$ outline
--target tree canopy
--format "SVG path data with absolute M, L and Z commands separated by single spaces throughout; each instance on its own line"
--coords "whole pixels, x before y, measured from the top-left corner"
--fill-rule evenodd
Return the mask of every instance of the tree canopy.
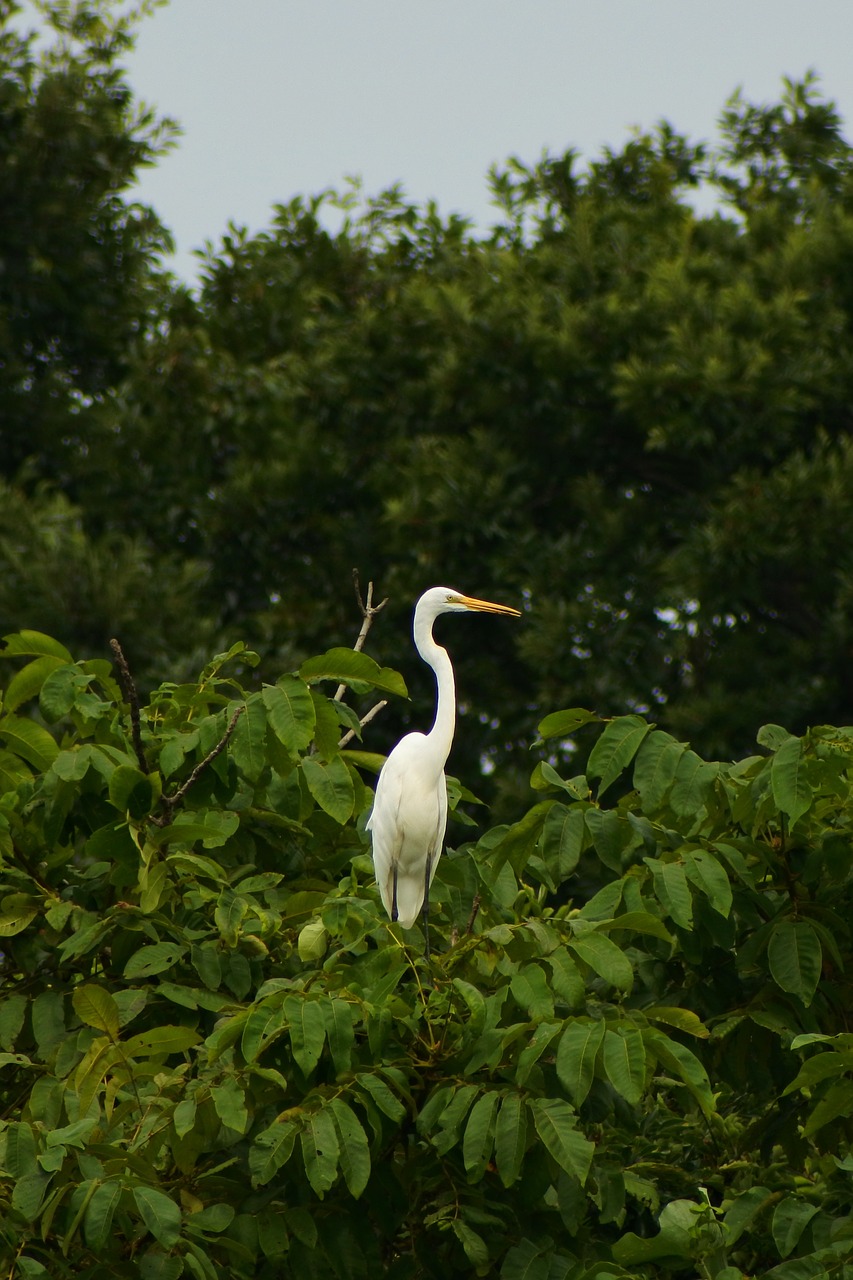
M 666 122 L 583 164 L 571 150 L 494 170 L 495 225 L 485 233 L 392 190 L 369 197 L 356 187 L 280 204 L 262 235 L 231 227 L 204 251 L 197 290 L 163 269 L 169 231 L 131 196 L 135 174 L 169 146 L 175 128 L 135 102 L 121 63 L 140 17 L 104 0 L 44 1 L 48 43 L 21 34 L 13 0 L 0 0 L 0 786 L 0 1258 L 9 1277 L 313 1277 L 501 1275 L 502 1280 L 566 1280 L 694 1274 L 713 1280 L 851 1277 L 851 766 L 853 590 L 853 152 L 814 79 L 785 83 L 778 104 L 730 99 L 715 142 L 692 142 Z M 452 759 L 450 845 L 435 878 L 435 955 L 426 963 L 420 933 L 387 922 L 377 896 L 364 826 L 381 757 L 404 726 L 428 721 L 432 686 L 406 639 L 412 601 L 435 582 L 524 607 L 517 630 L 458 623 L 451 639 L 463 712 Z M 390 599 L 363 652 L 353 652 L 352 567 Z M 360 725 L 380 694 L 389 707 Z

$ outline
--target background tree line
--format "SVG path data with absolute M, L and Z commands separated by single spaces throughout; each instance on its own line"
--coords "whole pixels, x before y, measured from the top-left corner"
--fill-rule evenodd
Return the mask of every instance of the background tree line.
M 120 64 L 134 28 L 101 5 L 48 6 L 59 42 L 40 57 L 9 22 L 16 5 L 4 3 L 3 96 L 0 458 L 6 488 L 0 521 L 0 616 L 5 630 L 27 621 L 98 653 L 117 630 L 141 672 L 155 678 L 240 633 L 261 652 L 263 673 L 277 671 L 351 630 L 350 568 L 357 565 L 392 601 L 375 643 L 382 662 L 398 656 L 413 598 L 436 580 L 528 602 L 528 621 L 514 636 L 478 631 L 475 659 L 460 657 L 461 690 L 471 705 L 499 710 L 500 724 L 463 718 L 463 740 L 472 758 L 504 762 L 504 784 L 514 786 L 513 744 L 529 733 L 530 707 L 577 701 L 610 712 L 640 710 L 724 759 L 745 750 L 768 717 L 791 725 L 850 719 L 853 498 L 851 449 L 852 157 L 837 114 L 811 81 L 786 85 L 778 104 L 728 102 L 714 147 L 692 143 L 666 123 L 583 166 L 571 151 L 491 173 L 497 221 L 488 235 L 407 202 L 400 192 L 326 194 L 276 207 L 268 231 L 252 236 L 234 227 L 206 250 L 196 293 L 161 270 L 169 232 L 128 194 L 136 172 L 170 145 L 175 129 L 135 104 Z M 715 213 L 697 214 L 689 200 L 700 185 L 715 197 Z M 401 726 L 390 718 L 376 733 L 389 741 Z

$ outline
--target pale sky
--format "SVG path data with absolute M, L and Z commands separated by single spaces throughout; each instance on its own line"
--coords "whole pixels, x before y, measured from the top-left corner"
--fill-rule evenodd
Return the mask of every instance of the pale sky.
M 136 51 L 128 62 L 131 84 L 142 99 L 178 119 L 185 131 L 176 151 L 142 176 L 137 194 L 155 207 L 178 241 L 174 268 L 188 280 L 198 273 L 191 251 L 208 239 L 218 241 L 230 219 L 257 231 L 269 225 L 272 204 L 342 184 L 345 174 L 359 174 L 371 195 L 397 181 L 419 202 L 435 197 L 443 214 L 460 212 L 485 229 L 493 219 L 485 176 L 490 165 L 514 153 L 527 162 L 572 146 L 591 159 L 606 145 L 620 148 L 634 125 L 647 129 L 664 117 L 694 141 L 713 139 L 724 102 L 738 85 L 750 101 L 777 102 L 785 75 L 797 79 L 813 67 L 853 136 L 853 0 L 418 0 L 173 0 L 142 24 Z

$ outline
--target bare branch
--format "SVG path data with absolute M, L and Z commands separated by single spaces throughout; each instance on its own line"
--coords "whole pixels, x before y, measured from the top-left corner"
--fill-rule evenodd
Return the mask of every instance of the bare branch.
M 473 900 L 471 913 L 467 922 L 465 932 L 469 937 L 472 933 L 475 921 L 480 909 L 481 901 L 480 895 L 476 894 Z
M 374 618 L 384 607 L 388 602 L 388 598 L 383 599 L 378 605 L 373 606 L 373 581 L 368 582 L 366 601 L 362 599 L 358 569 L 354 568 L 352 572 L 353 582 L 357 602 L 362 615 L 362 626 L 353 647 L 354 651 L 359 652 L 363 647 Z M 346 685 L 342 683 L 338 687 L 334 696 L 336 701 L 341 701 L 346 693 Z
M 141 739 L 140 720 L 140 706 L 137 691 L 121 646 L 117 639 L 111 639 L 109 643 L 115 657 L 119 675 L 119 680 L 130 709 L 132 740 L 137 760 L 143 773 L 148 773 L 148 766 Z
M 238 707 L 232 716 L 223 736 L 217 744 L 195 768 L 188 778 L 176 792 L 171 795 L 164 795 L 160 798 L 167 809 L 167 813 L 161 817 L 151 819 L 159 826 L 166 826 L 170 820 L 172 812 L 180 803 L 204 770 L 225 748 L 235 729 L 240 716 L 245 711 L 245 704 Z

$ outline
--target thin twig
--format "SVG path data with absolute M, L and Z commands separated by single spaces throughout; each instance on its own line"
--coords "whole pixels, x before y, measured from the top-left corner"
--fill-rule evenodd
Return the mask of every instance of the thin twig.
M 141 739 L 140 720 L 140 706 L 137 691 L 121 646 L 117 639 L 111 639 L 109 643 L 115 657 L 122 689 L 130 709 L 132 740 L 138 763 L 143 773 L 148 773 L 148 767 Z
M 239 718 L 245 709 L 245 705 L 241 705 L 235 711 L 220 741 L 194 769 L 188 778 L 176 792 L 170 795 L 164 794 L 161 798 L 168 812 L 161 817 L 152 819 L 158 826 L 166 826 L 170 820 L 172 811 L 179 804 L 207 766 L 223 751 L 235 729 Z
M 480 909 L 481 899 L 479 893 L 474 896 L 471 912 L 465 930 L 466 936 L 471 936 L 475 921 Z
M 355 652 L 361 651 L 375 616 L 381 611 L 388 602 L 387 596 L 377 606 L 372 605 L 373 593 L 373 581 L 368 582 L 366 601 L 362 599 L 358 570 L 354 567 L 352 574 L 357 603 L 361 612 L 363 621 L 359 634 L 353 646 Z M 335 701 L 343 700 L 346 690 L 346 685 L 342 683 L 338 687 L 334 696 Z
M 374 718 L 387 704 L 387 700 L 383 699 L 373 706 L 359 721 L 359 727 L 362 727 Z M 338 744 L 338 748 L 343 748 L 355 736 L 355 730 L 351 729 L 341 738 Z

